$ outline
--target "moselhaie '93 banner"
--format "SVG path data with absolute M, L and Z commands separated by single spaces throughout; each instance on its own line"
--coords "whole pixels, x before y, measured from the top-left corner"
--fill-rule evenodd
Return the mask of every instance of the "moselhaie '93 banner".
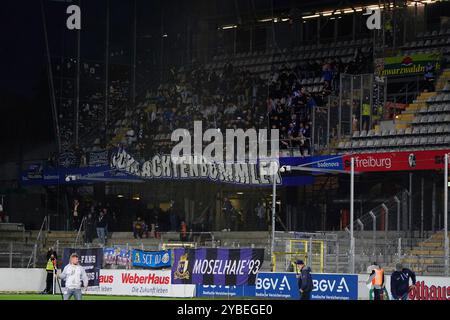
M 237 249 L 213 248 L 202 248 L 198 249 L 174 249 L 174 262 L 172 266 L 172 284 L 193 284 L 216 285 L 254 285 L 257 274 L 261 268 L 264 260 L 264 249 L 245 248 Z

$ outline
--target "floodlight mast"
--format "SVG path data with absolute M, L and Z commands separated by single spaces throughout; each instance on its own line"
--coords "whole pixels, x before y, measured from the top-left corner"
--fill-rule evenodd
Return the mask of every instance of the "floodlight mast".
M 449 159 L 449 155 L 447 152 L 444 156 L 444 256 L 445 272 L 445 276 L 449 276 L 449 248 L 448 227 L 448 187 L 449 189 L 448 180 L 448 173 Z
M 305 167 L 312 164 L 323 163 L 323 160 L 312 162 L 297 166 L 288 166 L 288 165 L 280 167 L 280 172 L 301 171 L 313 172 L 334 173 L 339 173 L 350 174 L 350 231 L 349 229 L 350 237 L 350 273 L 355 273 L 355 254 L 354 231 L 354 186 L 355 164 L 354 157 L 351 157 L 351 161 L 350 172 L 343 170 L 326 169 Z M 274 258 L 274 249 L 275 227 L 275 205 L 274 207 L 275 199 L 276 188 L 275 177 L 274 179 L 273 188 L 272 225 L 272 262 Z M 327 159 L 327 161 L 340 158 L 342 157 L 338 155 L 338 157 Z

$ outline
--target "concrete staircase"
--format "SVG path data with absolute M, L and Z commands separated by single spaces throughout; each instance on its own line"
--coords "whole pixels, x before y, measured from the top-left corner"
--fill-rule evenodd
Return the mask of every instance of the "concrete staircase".
M 441 91 L 446 85 L 450 80 L 450 69 L 445 69 L 438 78 L 436 82 L 435 88 L 435 92 L 422 92 L 416 99 L 413 103 L 409 104 L 407 108 L 400 114 L 396 117 L 395 124 L 396 129 L 405 129 L 410 126 L 416 115 L 421 109 L 427 106 L 426 101 L 431 97 L 436 95 L 437 91 Z
M 442 275 L 444 272 L 444 232 L 440 231 L 431 235 L 429 238 L 419 243 L 412 248 L 404 253 L 399 261 L 410 268 L 419 275 Z M 395 267 L 395 264 L 391 264 L 387 269 L 387 271 L 393 271 Z
M 441 75 L 437 81 L 435 87 L 436 91 L 441 91 L 446 85 L 450 80 L 450 69 L 445 69 L 441 74 Z
M 34 240 L 38 234 L 36 232 L 28 231 L 18 231 L 0 230 L 0 268 L 7 268 L 11 267 L 19 268 L 26 267 L 34 248 Z
M 405 129 L 411 126 L 411 124 L 419 111 L 423 108 L 427 106 L 426 101 L 431 97 L 436 95 L 438 91 L 441 91 L 450 81 L 450 69 L 445 69 L 437 79 L 434 92 L 421 92 L 419 96 L 415 99 L 413 103 L 409 104 L 403 112 L 399 114 L 395 120 L 395 129 Z M 375 126 L 375 131 L 380 131 L 380 125 Z
M 412 234 L 405 232 L 388 231 L 386 234 L 384 231 L 376 231 L 374 243 L 373 238 L 373 231 L 355 231 L 354 235 L 355 239 L 355 273 L 366 273 L 367 267 L 376 262 L 384 267 L 395 265 L 398 255 L 398 239 L 402 237 L 402 246 L 412 247 L 423 241 L 418 232 Z M 350 273 L 350 258 L 349 254 L 350 250 L 350 242 L 349 234 L 343 231 L 335 232 L 337 235 L 337 245 L 334 246 L 330 243 L 327 254 L 325 257 L 325 272 L 340 273 Z
M 422 108 L 426 107 L 426 101 L 431 97 L 436 95 L 436 92 L 422 92 L 416 99 L 413 103 L 409 104 L 405 110 L 400 114 L 397 117 L 395 121 L 395 127 L 398 131 L 398 129 L 404 129 L 410 126 L 416 115 Z

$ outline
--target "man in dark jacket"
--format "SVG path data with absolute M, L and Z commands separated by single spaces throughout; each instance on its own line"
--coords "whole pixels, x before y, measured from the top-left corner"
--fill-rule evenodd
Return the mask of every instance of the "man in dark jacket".
M 300 276 L 298 280 L 298 285 L 300 292 L 300 300 L 310 300 L 311 298 L 311 293 L 313 289 L 313 285 L 311 273 L 311 268 L 305 265 L 303 261 L 298 259 L 297 264 L 298 269 L 300 272 Z
M 230 200 L 226 197 L 225 196 L 222 209 L 224 217 L 225 223 L 225 227 L 223 231 L 230 231 L 231 225 L 231 217 L 233 213 L 233 207 Z
M 410 286 L 409 282 L 410 278 L 414 286 L 416 282 L 416 276 L 414 272 L 409 269 L 402 266 L 399 262 L 396 266 L 396 271 L 393 272 L 391 276 L 391 293 L 394 300 L 407 300 Z
M 106 208 L 102 208 L 96 224 L 97 233 L 99 240 L 99 241 L 102 245 L 106 245 L 107 229 L 108 224 L 107 219 L 107 210 Z
M 96 228 L 96 219 L 93 214 L 93 213 L 90 212 L 87 217 L 86 219 L 85 230 L 85 242 L 88 243 L 92 243 L 95 234 Z

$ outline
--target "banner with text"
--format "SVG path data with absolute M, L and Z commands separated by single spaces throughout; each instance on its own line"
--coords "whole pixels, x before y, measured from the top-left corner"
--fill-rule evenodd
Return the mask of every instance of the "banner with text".
M 132 267 L 155 268 L 171 268 L 171 250 L 157 251 L 146 251 L 134 249 L 132 251 Z
M 312 274 L 313 284 L 313 290 L 311 294 L 311 300 L 358 300 L 358 276 L 350 274 L 317 274 Z
M 97 287 L 88 288 L 87 294 L 115 295 L 134 296 L 147 296 L 170 297 L 194 297 L 195 289 L 195 285 L 175 285 L 171 284 L 171 274 L 170 270 L 124 270 L 102 269 L 100 272 L 99 283 L 101 284 Z
M 243 248 L 239 249 L 211 248 L 201 248 L 199 249 L 174 249 L 174 263 L 172 267 L 172 283 L 177 284 L 195 284 L 218 285 L 255 285 L 256 276 L 262 266 L 264 259 L 264 249 Z
M 377 59 L 375 62 L 375 74 L 379 76 L 407 76 L 421 74 L 428 72 L 436 73 L 441 67 L 442 54 L 438 52 L 433 52 L 431 53 L 414 54 L 410 55 L 387 57 L 383 59 Z
M 444 168 L 444 155 L 450 152 L 448 148 L 447 150 L 435 150 L 413 151 L 396 152 L 376 153 L 371 153 L 347 155 L 343 155 L 344 170 L 350 171 L 352 157 L 354 158 L 355 168 L 355 172 L 372 172 L 395 171 L 426 170 L 436 170 Z
M 295 273 L 280 273 L 262 272 L 258 274 L 254 285 L 244 285 L 240 286 L 232 285 L 197 285 L 196 290 L 196 297 L 254 297 L 274 299 L 299 299 L 299 293 L 297 279 Z
M 101 248 L 83 249 L 65 248 L 63 255 L 63 262 L 62 269 L 69 263 L 70 255 L 73 253 L 77 253 L 79 257 L 79 263 L 85 270 L 87 274 L 89 281 L 88 286 L 99 286 L 99 274 L 102 267 L 103 261 L 103 249 Z M 64 281 L 62 281 L 62 286 L 64 286 Z

